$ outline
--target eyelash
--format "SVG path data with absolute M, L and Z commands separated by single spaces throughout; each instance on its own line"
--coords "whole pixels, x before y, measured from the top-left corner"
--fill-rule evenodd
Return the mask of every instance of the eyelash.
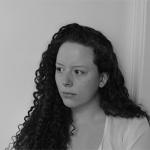
M 74 70 L 75 73 L 79 75 L 77 72 L 80 72 L 80 76 L 81 75 L 85 74 L 85 72 L 80 70 Z M 59 70 L 64 69 L 60 67 L 56 67 L 56 71 L 60 73 L 62 72 Z

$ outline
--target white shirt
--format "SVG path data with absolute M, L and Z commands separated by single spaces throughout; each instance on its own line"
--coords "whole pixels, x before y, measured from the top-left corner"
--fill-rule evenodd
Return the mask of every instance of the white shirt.
M 116 117 L 106 116 L 105 126 L 104 130 L 104 134 L 100 145 L 98 149 L 99 150 L 131 150 L 132 147 L 142 135 L 146 132 L 150 132 L 150 128 L 148 122 L 146 118 L 137 118 L 129 119 L 118 117 Z

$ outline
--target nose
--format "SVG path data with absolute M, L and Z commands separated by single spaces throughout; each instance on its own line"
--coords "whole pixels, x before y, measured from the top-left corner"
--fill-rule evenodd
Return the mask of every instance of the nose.
M 64 76 L 63 81 L 63 86 L 68 87 L 72 87 L 73 86 L 73 82 L 72 75 L 70 73 L 66 73 Z

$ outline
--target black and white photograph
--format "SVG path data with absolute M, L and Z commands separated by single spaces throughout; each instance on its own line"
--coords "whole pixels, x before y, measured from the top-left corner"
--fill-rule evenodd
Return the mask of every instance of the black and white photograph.
M 0 88 L 1 92 L 0 107 L 0 150 L 150 150 L 150 46 L 150 0 L 0 0 Z

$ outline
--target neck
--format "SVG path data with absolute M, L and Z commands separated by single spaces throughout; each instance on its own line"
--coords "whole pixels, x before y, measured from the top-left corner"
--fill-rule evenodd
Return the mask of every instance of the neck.
M 74 122 L 77 126 L 82 125 L 93 123 L 98 121 L 103 122 L 105 118 L 105 114 L 103 110 L 100 108 L 99 103 L 100 96 L 98 94 L 95 98 L 82 106 L 78 107 L 72 109 Z

